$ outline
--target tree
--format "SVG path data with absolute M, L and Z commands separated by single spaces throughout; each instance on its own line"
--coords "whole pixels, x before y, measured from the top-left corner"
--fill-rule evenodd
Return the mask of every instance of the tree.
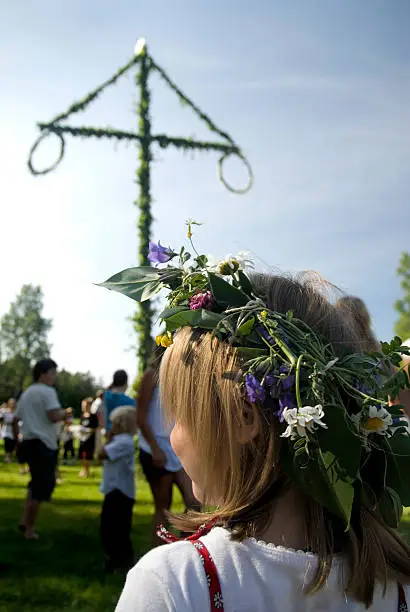
M 398 276 L 401 278 L 401 286 L 403 293 L 403 297 L 395 302 L 395 310 L 399 313 L 399 317 L 395 325 L 395 333 L 404 340 L 410 338 L 410 254 L 403 251 L 397 271 Z
M 10 306 L 9 312 L 2 317 L 0 328 L 0 337 L 2 349 L 2 356 L 8 363 L 12 362 L 15 372 L 15 378 L 16 392 L 19 393 L 22 389 L 26 378 L 29 374 L 34 362 L 49 355 L 50 349 L 47 339 L 48 333 L 52 326 L 52 320 L 42 317 L 43 303 L 43 293 L 41 287 L 28 284 L 23 286 L 15 301 Z
M 87 397 L 95 397 L 97 389 L 99 388 L 94 378 L 89 372 L 85 373 L 72 373 L 62 369 L 58 374 L 56 387 L 60 402 L 63 407 L 72 407 L 76 416 L 80 416 L 81 412 L 81 401 Z

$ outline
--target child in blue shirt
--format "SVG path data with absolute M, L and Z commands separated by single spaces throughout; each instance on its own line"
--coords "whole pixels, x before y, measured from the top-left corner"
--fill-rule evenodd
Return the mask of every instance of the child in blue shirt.
M 135 407 L 129 406 L 119 406 L 110 415 L 110 422 L 111 426 L 107 443 L 99 455 L 100 459 L 104 459 L 103 476 L 100 490 L 105 495 L 101 515 L 100 530 L 101 540 L 105 555 L 105 571 L 112 572 L 122 569 L 127 570 L 134 565 L 134 555 L 131 539 L 132 515 L 135 498 L 135 449 L 134 438 L 137 428 Z

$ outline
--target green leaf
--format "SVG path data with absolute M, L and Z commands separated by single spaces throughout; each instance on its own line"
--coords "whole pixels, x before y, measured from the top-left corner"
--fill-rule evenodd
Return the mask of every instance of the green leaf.
M 385 445 L 387 465 L 386 484 L 397 492 L 400 497 L 401 501 L 404 506 L 410 506 L 410 481 L 409 477 L 410 471 L 410 436 L 407 434 L 404 435 L 397 432 L 390 438 L 384 441 Z
M 397 529 L 403 514 L 403 507 L 399 496 L 396 491 L 388 487 L 386 487 L 378 503 L 379 510 L 386 524 L 393 529 Z
M 266 350 L 264 349 L 253 348 L 247 347 L 237 347 L 237 352 L 239 353 L 240 357 L 244 359 L 246 361 L 250 361 L 253 359 L 266 355 Z
M 238 335 L 242 337 L 247 336 L 251 333 L 254 327 L 255 321 L 253 317 L 251 317 L 251 318 L 237 328 L 236 332 L 237 334 Z
M 205 255 L 200 255 L 196 257 L 194 261 L 196 262 L 199 268 L 203 268 L 206 267 L 208 260 L 207 256 Z
M 160 320 L 165 320 L 180 312 L 187 310 L 187 306 L 179 305 L 181 306 L 176 306 L 171 308 L 167 308 L 162 311 L 159 316 Z
M 302 442 L 296 441 L 292 447 L 290 442 L 285 456 L 284 469 L 291 470 L 290 476 L 296 479 L 303 488 L 306 494 L 325 506 L 330 511 L 341 518 L 348 529 L 354 496 L 354 485 L 359 475 L 362 446 L 360 440 L 346 419 L 344 411 L 339 405 L 326 405 L 323 420 L 329 428 L 317 430 L 316 441 L 309 443 L 305 452 Z
M 144 289 L 141 295 L 140 301 L 143 302 L 148 300 L 159 292 L 163 286 L 162 282 L 158 281 L 154 281 L 145 285 Z
M 248 296 L 217 275 L 209 272 L 208 274 L 212 293 L 217 303 L 225 308 L 231 308 L 240 307 L 246 305 L 249 300 Z
M 341 475 L 351 480 L 355 480 L 359 472 L 362 448 L 362 444 L 353 427 L 347 419 L 345 412 L 339 405 L 324 405 L 325 415 L 323 419 L 329 429 L 319 429 L 317 433 L 317 437 L 320 448 L 323 453 L 330 452 L 337 458 L 337 467 Z M 349 449 L 348 454 L 345 449 Z
M 372 491 L 377 501 L 382 496 L 386 486 L 386 473 L 387 469 L 386 454 L 384 451 L 374 447 L 370 453 L 366 453 L 364 462 L 360 472 L 360 476 L 364 484 L 368 486 Z
M 160 276 L 157 270 L 151 267 L 136 267 L 126 269 L 116 274 L 103 283 L 97 285 L 123 294 L 136 301 L 142 301 L 142 296 L 144 292 L 146 285 L 149 285 L 151 282 L 160 280 Z
M 253 290 L 252 285 L 248 277 L 247 276 L 243 271 L 244 270 L 239 269 L 237 273 L 240 285 L 243 292 L 247 294 L 248 296 L 252 296 L 253 294 Z
M 346 531 L 349 527 L 351 513 L 354 497 L 354 487 L 350 478 L 343 477 L 338 468 L 338 458 L 332 453 L 328 452 L 322 453 L 319 447 L 310 444 L 306 447 L 299 446 L 295 451 L 292 447 L 292 442 L 288 441 L 284 443 L 281 449 L 281 463 L 285 472 L 301 486 L 307 496 L 317 501 L 335 515 L 342 519 L 346 526 Z
M 213 330 L 224 317 L 220 314 L 203 309 L 199 309 L 197 310 L 182 310 L 166 318 L 166 329 L 171 332 L 183 326 L 197 327 L 208 330 Z

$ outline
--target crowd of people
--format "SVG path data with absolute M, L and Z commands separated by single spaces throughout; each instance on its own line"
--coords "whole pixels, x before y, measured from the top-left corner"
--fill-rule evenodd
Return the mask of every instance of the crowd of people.
M 115 372 L 110 387 L 83 401 L 80 424 L 74 424 L 72 408 L 61 409 L 55 387 L 57 364 L 49 358 L 39 361 L 33 369 L 33 383 L 16 402 L 9 399 L 2 415 L 5 461 L 10 463 L 14 453 L 29 466 L 31 477 L 19 527 L 27 540 L 38 538 L 35 528 L 40 504 L 51 499 L 58 474 L 57 459 L 61 442 L 64 462 L 75 461 L 74 439 L 78 438 L 78 458 L 81 463 L 80 477 L 88 478 L 94 457 L 103 462 L 101 490 L 103 496 L 100 531 L 106 570 L 129 569 L 135 562 L 130 530 L 136 491 L 135 476 L 136 434 L 141 467 L 152 491 L 155 510 L 152 529 L 153 549 L 130 571 L 117 608 L 118 612 L 215 610 L 345 610 L 406 611 L 410 590 L 410 548 L 365 499 L 356 499 L 350 512 L 348 526 L 330 511 L 327 500 L 321 503 L 321 489 L 306 493 L 282 468 L 278 452 L 280 440 L 287 437 L 305 441 L 320 428 L 327 429 L 322 406 L 290 407 L 290 386 L 296 379 L 282 363 L 276 382 L 267 383 L 270 373 L 256 368 L 246 374 L 242 387 L 236 352 L 230 345 L 206 332 L 183 325 L 167 349 L 158 345 L 140 384 L 136 400 L 127 394 L 128 380 L 125 370 Z M 305 283 L 273 276 L 261 279 L 257 294 L 265 296 L 265 310 L 255 310 L 260 327 L 268 322 L 270 314 L 294 312 L 304 328 L 323 339 L 337 356 L 326 367 L 331 368 L 350 345 L 359 356 L 365 351 L 380 351 L 366 306 L 359 298 L 343 297 L 333 305 Z M 158 525 L 167 523 L 174 484 L 180 488 L 188 513 L 174 518 L 172 523 L 190 538 L 181 540 Z M 361 429 L 366 453 L 371 451 L 367 438 L 377 432 L 386 436 L 387 412 L 368 413 L 369 430 Z M 273 325 L 256 331 L 271 352 L 275 341 L 286 356 L 287 334 L 272 337 L 278 328 Z M 402 390 L 391 402 L 402 407 L 396 422 L 410 433 L 405 413 L 410 416 L 409 390 Z M 279 436 L 276 428 L 285 420 L 288 428 Z M 166 539 L 171 546 L 157 546 Z M 289 403 L 283 408 L 282 397 Z
M 9 464 L 14 458 L 25 467 L 26 463 L 31 475 L 19 528 L 27 540 L 37 540 L 39 536 L 35 529 L 40 503 L 51 500 L 55 485 L 62 482 L 58 463 L 73 465 L 78 461 L 81 467 L 79 477 L 88 479 L 93 462 L 103 462 L 103 473 L 100 491 L 104 496 L 101 513 L 100 530 L 102 547 L 105 554 L 105 571 L 110 572 L 131 568 L 135 560 L 131 540 L 132 514 L 136 491 L 135 474 L 136 435 L 139 430 L 138 442 L 141 465 L 152 491 L 155 508 L 152 529 L 152 540 L 154 545 L 159 543 L 156 533 L 156 525 L 167 520 L 166 514 L 171 508 L 173 483 L 180 489 L 187 508 L 200 508 L 193 496 L 191 482 L 171 447 L 169 439 L 170 431 L 162 417 L 158 389 L 158 371 L 162 349 L 157 349 L 144 376 L 137 401 L 127 394 L 128 377 L 124 369 L 114 372 L 112 383 L 107 389 L 98 391 L 95 398 L 89 397 L 82 401 L 80 419 L 76 423 L 72 407 L 62 408 L 54 387 L 57 376 L 57 364 L 51 359 L 44 359 L 36 363 L 33 372 L 33 384 L 23 392 L 17 403 L 12 397 L 0 409 L 0 423 L 4 445 L 4 461 Z

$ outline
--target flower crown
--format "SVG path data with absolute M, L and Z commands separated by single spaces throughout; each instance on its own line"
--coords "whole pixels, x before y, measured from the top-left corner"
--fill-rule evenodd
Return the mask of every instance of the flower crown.
M 389 406 L 388 397 L 396 398 L 401 388 L 410 387 L 409 378 L 402 364 L 402 354 L 410 355 L 410 351 L 397 336 L 389 343 L 381 343 L 381 353 L 347 353 L 342 357 L 304 322 L 295 318 L 292 312 L 282 313 L 271 311 L 259 296 L 246 272 L 253 263 L 241 254 L 212 264 L 207 256 L 198 254 L 192 242 L 192 222 L 188 224 L 188 236 L 194 255 L 182 247 L 179 252 L 151 242 L 148 258 L 153 266 L 129 268 L 115 275 L 100 285 L 141 302 L 150 299 L 164 288 L 168 289 L 168 306 L 159 316 L 166 330 L 156 338 L 157 344 L 168 347 L 176 330 L 186 326 L 213 333 L 219 339 L 237 348 L 241 361 L 242 377 L 239 383 L 250 402 L 264 407 L 269 400 L 278 407 L 275 413 L 282 440 L 280 461 L 283 469 L 308 495 L 341 519 L 348 530 L 355 500 L 379 512 L 389 526 L 396 527 L 401 517 L 402 507 L 410 505 L 410 434 L 409 423 L 399 405 Z

